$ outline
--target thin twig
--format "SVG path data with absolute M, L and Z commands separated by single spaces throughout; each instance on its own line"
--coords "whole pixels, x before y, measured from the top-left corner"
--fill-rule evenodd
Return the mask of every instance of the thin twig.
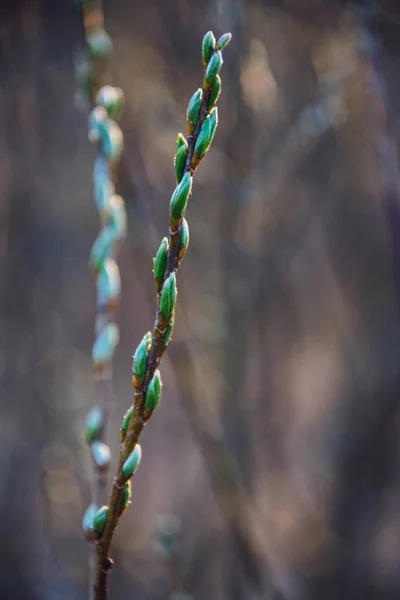
M 112 488 L 107 510 L 107 516 L 105 527 L 97 544 L 97 554 L 95 588 L 95 600 L 107 600 L 107 579 L 112 563 L 108 556 L 113 535 L 119 520 L 119 513 L 124 490 L 124 484 L 127 480 L 123 472 L 123 465 L 134 450 L 145 423 L 151 415 L 145 409 L 146 396 L 150 383 L 153 379 L 165 348 L 164 342 L 173 314 L 165 315 L 161 310 L 160 305 L 164 290 L 173 276 L 178 270 L 180 262 L 180 238 L 183 225 L 182 221 L 185 208 L 183 208 L 177 221 L 173 216 L 171 210 L 169 244 L 167 261 L 162 284 L 158 288 L 156 317 L 151 335 L 151 345 L 148 353 L 146 371 L 143 380 L 136 378 L 134 385 L 135 391 L 133 405 L 133 410 L 121 448 L 117 472 Z M 210 98 L 210 92 L 218 76 L 219 66 L 214 75 L 212 87 L 209 82 L 204 81 L 200 104 L 197 112 L 194 130 L 189 136 L 187 144 L 187 155 L 182 175 L 178 181 L 178 185 L 189 179 L 185 176 L 189 173 L 190 187 L 192 177 L 207 150 L 200 154 L 196 149 L 196 144 L 199 140 L 206 120 L 212 112 L 208 106 Z M 213 40 L 213 46 L 208 57 L 204 59 L 206 65 L 211 65 L 211 59 L 220 57 L 219 50 L 215 49 L 215 40 L 211 34 Z M 207 148 L 211 143 L 215 128 L 208 136 Z M 180 198 L 184 195 L 179 186 L 175 190 Z M 216 121 L 216 108 L 213 114 Z

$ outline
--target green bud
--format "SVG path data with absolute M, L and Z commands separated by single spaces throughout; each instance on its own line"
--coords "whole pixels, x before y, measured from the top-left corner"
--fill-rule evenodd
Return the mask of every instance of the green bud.
M 124 463 L 121 470 L 122 476 L 125 480 L 129 479 L 130 477 L 136 473 L 140 463 L 142 454 L 141 447 L 138 443 L 135 447 Z
M 205 87 L 208 89 L 213 86 L 216 78 L 223 63 L 222 55 L 220 51 L 216 51 L 212 56 L 208 64 L 205 75 Z
M 141 380 L 143 379 L 146 373 L 148 353 L 150 349 L 151 345 L 151 333 L 147 332 L 140 343 L 134 355 L 133 360 L 132 370 L 135 375 Z
M 92 457 L 98 469 L 103 472 L 108 470 L 111 460 L 111 452 L 109 447 L 105 443 L 98 441 L 96 441 L 91 444 L 91 449 Z
M 95 201 L 98 211 L 102 214 L 107 210 L 110 202 L 110 199 L 115 192 L 115 187 L 111 180 L 107 178 L 102 178 L 94 181 L 94 195 Z
M 165 281 L 161 292 L 160 303 L 160 312 L 166 322 L 170 319 L 175 308 L 177 296 L 176 277 L 174 272 L 172 272 Z
M 180 183 L 184 174 L 188 150 L 187 146 L 183 145 L 180 146 L 175 155 L 174 161 L 176 178 L 177 184 Z
M 106 362 L 111 361 L 112 358 L 119 341 L 119 331 L 118 326 L 114 323 L 110 323 L 104 327 L 96 339 L 92 351 L 92 358 L 95 368 L 102 368 Z
M 169 248 L 168 239 L 164 237 L 157 252 L 156 256 L 154 260 L 153 271 L 157 293 L 159 293 L 162 287 L 164 280 L 165 273 L 167 265 L 168 251 Z
M 202 46 L 202 55 L 204 67 L 208 64 L 215 48 L 216 42 L 213 32 L 209 30 L 205 35 L 203 39 Z
M 84 538 L 88 541 L 94 541 L 95 538 L 93 528 L 93 521 L 98 509 L 95 503 L 91 503 L 86 510 L 83 517 L 82 522 L 82 530 Z
M 131 406 L 126 412 L 123 418 L 123 422 L 122 425 L 120 432 L 120 441 L 121 445 L 124 442 L 129 425 L 133 410 L 133 406 Z
M 198 119 L 199 111 L 201 103 L 202 95 L 202 90 L 198 89 L 192 96 L 189 102 L 187 110 L 187 119 L 189 127 L 189 134 L 192 134 L 195 128 Z
M 123 489 L 122 497 L 120 502 L 119 511 L 119 516 L 121 517 L 130 503 L 131 503 L 131 499 L 132 491 L 131 481 L 127 481 Z
M 123 151 L 123 134 L 118 124 L 114 121 L 108 118 L 103 122 L 99 123 L 98 128 L 103 144 L 103 149 L 106 156 L 111 159 L 118 159 Z M 98 110 L 103 107 L 97 107 Z
M 103 228 L 93 244 L 90 256 L 90 266 L 98 273 L 103 267 L 106 259 L 110 253 L 112 245 L 115 241 L 115 235 L 113 231 L 110 227 Z
M 214 81 L 212 89 L 211 89 L 207 107 L 209 109 L 213 107 L 216 103 L 218 99 L 221 92 L 221 80 L 219 76 L 220 75 L 217 75 Z
M 180 262 L 183 258 L 186 252 L 187 248 L 189 244 L 189 231 L 188 224 L 185 218 L 182 221 L 181 226 L 179 242 L 178 247 L 178 259 Z
M 118 120 L 121 116 L 124 104 L 124 94 L 121 88 L 108 85 L 101 88 L 98 93 L 96 99 L 96 104 L 105 108 L 109 116 L 113 120 Z
M 185 213 L 186 208 L 192 185 L 192 179 L 191 174 L 187 171 L 184 175 L 181 181 L 173 192 L 170 202 L 170 222 L 171 230 L 174 231 L 178 228 L 181 221 Z
M 96 106 L 91 112 L 89 116 L 89 138 L 91 142 L 97 142 L 101 137 L 100 126 L 103 125 L 107 121 L 108 117 L 106 110 L 100 106 Z
M 113 47 L 112 41 L 110 36 L 104 29 L 100 29 L 90 34 L 87 39 L 88 50 L 91 57 L 96 60 L 102 60 L 106 59 L 111 55 Z
M 86 419 L 85 430 L 85 439 L 89 444 L 97 440 L 101 437 L 103 425 L 103 413 L 99 406 L 94 406 L 89 412 Z
M 173 314 L 169 323 L 166 329 L 162 345 L 162 350 L 164 351 L 168 344 L 171 339 L 174 327 L 174 319 L 175 315 Z
M 115 307 L 119 300 L 121 287 L 120 273 L 116 261 L 113 259 L 107 258 L 104 263 L 98 274 L 97 281 L 97 302 L 99 307 L 110 306 Z
M 162 387 L 162 383 L 159 370 L 156 370 L 153 377 L 148 386 L 147 393 L 146 391 L 145 410 L 154 411 L 157 407 L 159 403 L 161 396 Z
M 232 34 L 228 32 L 228 33 L 223 34 L 219 39 L 216 45 L 216 49 L 221 51 L 227 46 L 230 41 L 232 37 Z
M 93 518 L 92 527 L 93 532 L 95 539 L 99 539 L 105 528 L 108 512 L 108 506 L 102 506 L 96 513 Z
M 180 133 L 178 133 L 177 140 L 177 145 L 176 147 L 177 151 L 183 146 L 187 147 L 186 148 L 186 149 L 188 148 L 188 144 L 187 141 L 184 136 Z
M 115 240 L 122 240 L 126 236 L 127 228 L 127 217 L 126 212 L 125 203 L 122 197 L 118 195 L 113 195 L 110 199 L 108 210 L 109 218 L 109 224 L 114 234 Z
M 218 122 L 218 113 L 216 107 L 212 109 L 209 115 L 204 122 L 201 130 L 198 137 L 195 148 L 194 157 L 195 161 L 201 159 L 206 153 L 210 146 L 213 139 Z

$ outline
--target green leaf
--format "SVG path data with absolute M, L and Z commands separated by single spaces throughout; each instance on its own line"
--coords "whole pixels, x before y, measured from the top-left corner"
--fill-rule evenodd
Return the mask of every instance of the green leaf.
M 107 519 L 108 511 L 108 506 L 103 506 L 95 513 L 92 524 L 92 528 L 95 538 L 98 539 L 104 531 Z
M 174 321 L 175 315 L 173 314 L 169 323 L 166 329 L 166 333 L 165 333 L 162 345 L 162 350 L 164 350 L 167 346 L 171 339 L 174 327 Z
M 227 32 L 220 37 L 216 45 L 216 49 L 221 51 L 227 46 L 230 41 L 232 37 L 232 34 L 228 32 Z
M 119 516 L 121 517 L 130 503 L 131 503 L 131 499 L 132 491 L 131 481 L 127 481 L 124 486 L 122 495 L 119 508 Z
M 137 443 L 134 449 L 123 464 L 121 471 L 124 480 L 128 479 L 137 472 L 140 464 L 142 453 L 141 446 Z
M 87 508 L 84 514 L 82 521 L 82 529 L 84 538 L 88 541 L 94 541 L 95 537 L 93 529 L 93 521 L 98 509 L 95 503 L 91 503 Z
M 122 197 L 114 194 L 110 199 L 108 212 L 109 218 L 109 225 L 113 232 L 116 240 L 122 240 L 126 236 L 127 228 L 127 217 L 126 212 L 125 203 Z
M 138 378 L 142 380 L 146 374 L 148 353 L 150 349 L 151 343 L 151 333 L 147 332 L 140 343 L 134 355 L 133 360 L 132 371 Z
M 209 109 L 213 107 L 216 103 L 218 99 L 221 92 L 221 80 L 219 76 L 220 75 L 217 75 L 214 81 L 212 89 L 211 89 L 207 107 Z
M 106 156 L 111 159 L 118 159 L 123 151 L 123 134 L 118 124 L 114 121 L 108 118 L 106 120 L 98 124 L 98 131 L 100 134 L 103 145 L 103 150 Z M 103 107 L 96 107 L 99 109 Z
M 210 60 L 207 67 L 205 75 L 205 81 L 206 87 L 211 87 L 214 83 L 221 67 L 223 63 L 222 55 L 220 51 L 215 51 Z
M 105 443 L 98 441 L 96 441 L 91 444 L 92 457 L 98 469 L 103 472 L 108 470 L 111 460 L 111 452 L 109 447 Z
M 188 144 L 187 141 L 184 136 L 180 133 L 178 133 L 177 140 L 177 148 L 176 146 L 177 151 L 183 146 L 187 147 L 186 148 L 186 149 L 188 148 Z
M 164 280 L 165 273 L 167 265 L 168 251 L 169 246 L 168 239 L 164 237 L 157 252 L 155 259 L 154 258 L 153 272 L 156 285 L 156 289 L 157 293 L 161 290 Z
M 90 256 L 90 265 L 94 270 L 98 272 L 104 265 L 106 259 L 111 252 L 111 248 L 115 240 L 115 235 L 113 231 L 110 227 L 103 228 L 93 244 Z
M 188 150 L 187 146 L 183 145 L 178 148 L 178 149 L 175 155 L 174 163 L 175 167 L 176 180 L 178 184 L 181 182 L 183 176 L 187 158 Z
M 182 221 L 181 226 L 179 242 L 178 247 L 178 258 L 180 262 L 183 258 L 186 252 L 187 248 L 189 244 L 189 229 L 188 224 L 185 218 Z
M 121 88 L 108 85 L 101 88 L 98 93 L 96 99 L 96 104 L 105 108 L 109 116 L 113 120 L 118 120 L 121 116 L 125 101 L 124 94 Z
M 199 111 L 201 103 L 202 95 L 202 90 L 198 89 L 192 96 L 189 102 L 187 110 L 187 119 L 189 127 L 189 134 L 193 133 L 198 119 Z
M 103 423 L 103 413 L 99 406 L 94 406 L 89 412 L 86 419 L 85 430 L 85 439 L 89 444 L 97 440 L 101 437 L 102 433 Z
M 126 436 L 130 421 L 133 411 L 133 406 L 131 406 L 126 412 L 123 418 L 123 421 L 122 426 L 120 432 L 120 441 L 121 445 L 123 443 Z
M 89 128 L 89 137 L 90 141 L 95 142 L 99 141 L 101 137 L 100 126 L 105 124 L 109 120 L 107 112 L 104 108 L 100 106 L 96 106 L 91 112 L 89 116 L 88 126 Z
M 186 208 L 192 185 L 192 175 L 188 172 L 184 174 L 184 175 L 181 181 L 173 192 L 170 202 L 170 222 L 172 231 L 176 230 L 180 223 L 185 213 Z
M 97 281 L 97 300 L 98 306 L 102 307 L 117 303 L 120 296 L 121 286 L 120 273 L 116 261 L 110 258 L 107 258 L 104 263 L 98 274 Z
M 210 146 L 213 139 L 218 122 L 218 114 L 216 106 L 212 110 L 209 115 L 204 122 L 196 143 L 195 150 L 194 154 L 197 154 L 200 159 L 205 155 Z
M 119 341 L 119 331 L 118 326 L 114 323 L 110 323 L 104 327 L 104 328 L 97 337 L 93 346 L 92 357 L 95 367 L 99 368 L 112 359 L 114 353 Z
M 153 377 L 148 386 L 146 394 L 145 406 L 145 410 L 154 411 L 157 407 L 160 401 L 162 389 L 162 383 L 160 374 L 159 370 L 156 370 Z
M 165 281 L 161 292 L 160 303 L 160 311 L 165 321 L 169 320 L 175 308 L 177 297 L 176 277 L 174 272 L 172 272 Z
M 213 32 L 209 30 L 205 35 L 203 39 L 202 45 L 202 49 L 203 65 L 207 65 L 210 59 L 215 48 L 216 42 Z
M 100 29 L 88 35 L 87 42 L 89 54 L 93 59 L 98 60 L 105 60 L 110 56 L 112 52 L 113 46 L 111 38 L 107 32 L 103 29 Z

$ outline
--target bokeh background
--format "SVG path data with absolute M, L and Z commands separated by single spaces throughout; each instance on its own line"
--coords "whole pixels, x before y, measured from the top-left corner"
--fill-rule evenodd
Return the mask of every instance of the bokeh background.
M 115 401 L 109 443 L 116 458 L 121 418 L 131 402 L 131 356 L 143 334 L 152 326 L 155 307 L 151 259 L 167 231 L 169 199 L 174 186 L 173 156 L 177 132 L 184 131 L 187 101 L 201 82 L 201 40 L 206 31 L 234 33 L 222 69 L 223 92 L 219 105 L 220 122 L 213 147 L 198 172 L 188 211 L 191 245 L 180 270 L 176 333 L 162 366 L 164 389 L 161 405 L 142 434 L 143 462 L 134 482 L 133 500 L 114 539 L 110 599 L 274 600 L 391 599 L 400 595 L 400 286 L 400 200 L 396 143 L 400 135 L 400 6 L 396 0 L 356 4 L 331 0 L 150 0 L 146 1 L 104 0 L 105 24 L 113 39 L 112 82 L 125 90 L 126 106 L 121 125 L 126 139 L 118 186 L 128 206 L 129 233 L 119 258 L 124 293 L 118 315 L 122 335 L 115 362 Z M 90 500 L 91 461 L 81 433 L 87 412 L 96 399 L 91 363 L 96 291 L 87 260 L 100 223 L 92 197 L 92 169 L 95 151 L 87 139 L 87 113 L 75 100 L 74 67 L 84 48 L 82 14 L 72 0 L 2 1 L 0 11 L 0 450 L 0 598 L 6 600 L 82 600 L 87 597 L 87 547 L 80 530 L 82 515 Z M 168 537 L 170 554 L 161 553 L 160 539 Z

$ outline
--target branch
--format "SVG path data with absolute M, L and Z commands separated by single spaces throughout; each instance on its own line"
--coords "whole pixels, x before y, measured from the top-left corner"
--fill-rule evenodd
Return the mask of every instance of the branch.
M 133 363 L 133 376 L 134 398 L 133 405 L 126 415 L 121 432 L 121 447 L 117 470 L 108 504 L 97 512 L 92 521 L 92 530 L 98 539 L 95 584 L 95 600 L 107 600 L 107 577 L 113 563 L 108 556 L 113 535 L 119 520 L 126 507 L 130 492 L 130 479 L 137 469 L 140 461 L 141 449 L 137 443 L 143 428 L 157 406 L 161 395 L 161 379 L 157 368 L 172 336 L 177 293 L 176 284 L 176 275 L 187 248 L 189 240 L 189 230 L 184 216 L 191 191 L 193 175 L 210 147 L 217 125 L 217 110 L 215 105 L 220 93 L 221 83 L 218 73 L 222 65 L 222 50 L 230 40 L 230 34 L 224 34 L 216 44 L 213 34 L 209 31 L 203 39 L 203 62 L 205 69 L 203 87 L 194 94 L 189 103 L 187 114 L 189 129 L 188 141 L 179 133 L 175 161 L 177 185 L 170 202 L 170 227 L 169 240 L 163 238 L 154 262 L 154 276 L 157 295 L 157 308 L 153 330 L 145 335 L 135 353 Z

